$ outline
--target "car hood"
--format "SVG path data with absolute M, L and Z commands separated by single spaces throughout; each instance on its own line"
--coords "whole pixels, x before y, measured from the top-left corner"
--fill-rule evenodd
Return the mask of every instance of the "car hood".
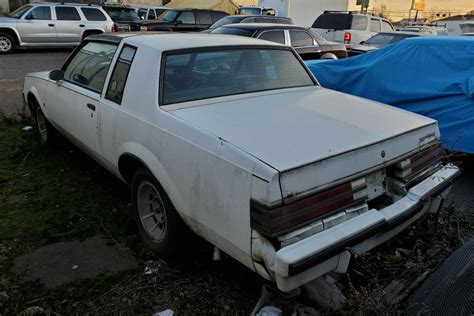
M 3 24 L 3 23 L 8 24 L 16 24 L 18 21 L 18 19 L 7 17 L 0 17 L 0 23 Z
M 382 45 L 367 45 L 358 44 L 354 45 L 350 45 L 350 49 L 353 50 L 363 51 L 367 52 L 375 50 L 382 47 Z
M 229 142 L 276 169 L 280 171 L 289 170 L 387 140 L 419 128 L 432 125 L 428 132 L 433 135 L 438 134 L 436 122 L 431 119 L 383 104 L 319 87 L 307 87 L 228 97 L 226 101 L 192 107 L 177 107 L 169 112 Z M 404 153 L 415 148 L 406 148 Z

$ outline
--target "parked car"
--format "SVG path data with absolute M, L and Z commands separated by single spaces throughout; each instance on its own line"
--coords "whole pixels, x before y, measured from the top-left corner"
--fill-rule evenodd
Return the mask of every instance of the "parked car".
M 77 4 L 45 3 L 34 3 L 22 6 L 8 15 L 8 17 L 0 17 L 0 54 L 14 52 L 16 48 L 39 47 L 70 47 L 77 46 L 86 36 L 112 31 L 113 23 L 109 16 L 98 6 Z
M 429 117 L 438 121 L 441 132 L 443 146 L 450 151 L 474 154 L 474 54 L 474 41 L 466 37 L 454 36 L 438 36 L 434 37 L 419 37 L 407 39 L 385 47 L 373 52 L 353 58 L 326 62 L 313 61 L 309 62 L 310 68 L 317 76 L 319 81 L 324 87 L 391 105 Z
M 342 42 L 348 44 L 357 44 L 368 39 L 377 33 L 382 32 L 390 32 L 395 30 L 392 24 L 386 19 L 365 14 L 354 14 L 350 12 L 342 11 L 326 11 L 316 19 L 312 26 L 313 30 L 328 40 L 338 42 Z
M 52 142 L 58 130 L 131 187 L 132 209 L 140 233 L 147 246 L 164 256 L 180 251 L 179 245 L 183 222 L 199 235 L 264 278 L 275 282 L 280 290 L 289 291 L 331 271 L 345 272 L 352 253 L 362 253 L 389 239 L 429 211 L 437 211 L 446 192 L 459 172 L 457 167 L 440 163 L 439 131 L 435 120 L 370 101 L 322 88 L 292 48 L 274 43 L 242 37 L 207 34 L 162 33 L 153 35 L 125 33 L 121 35 L 100 35 L 88 37 L 70 57 L 61 70 L 28 74 L 24 83 L 24 98 L 36 118 L 41 142 Z
M 265 15 L 274 16 L 278 15 L 278 12 L 273 8 L 254 6 L 241 6 L 236 13 L 238 15 Z
M 165 7 L 155 6 L 133 5 L 133 7 L 137 13 L 138 16 L 143 20 L 154 20 L 158 19 L 160 15 L 170 8 Z
M 218 28 L 225 25 L 241 23 L 266 23 L 287 24 L 292 25 L 294 24 L 291 18 L 274 16 L 256 15 L 232 15 L 234 16 L 229 16 L 222 18 L 202 32 L 207 32 L 209 33 Z
M 446 27 L 437 26 L 425 25 L 412 25 L 410 26 L 406 26 L 402 28 L 399 29 L 399 31 L 404 32 L 408 32 L 421 34 L 425 34 L 435 36 L 448 36 L 448 31 Z
M 318 59 L 322 57 L 343 58 L 347 57 L 348 55 L 345 45 L 328 41 L 314 32 L 307 28 L 298 26 L 281 24 L 265 24 L 241 23 L 239 24 L 233 24 L 225 25 L 211 32 L 211 33 L 216 34 L 238 35 L 261 39 L 277 43 L 293 47 L 296 50 L 303 60 L 307 60 Z
M 198 32 L 206 29 L 219 20 L 227 16 L 227 12 L 201 9 L 171 9 L 166 11 L 160 16 L 159 21 L 153 21 L 143 22 L 141 30 L 144 31 L 154 31 L 169 30 L 181 32 Z
M 110 16 L 114 23 L 114 31 L 119 32 L 140 31 L 142 24 L 142 19 L 138 15 L 135 9 L 128 5 L 117 3 L 105 3 L 102 7 Z
M 397 31 L 395 32 L 382 32 L 377 34 L 365 41 L 363 41 L 359 44 L 349 45 L 348 52 L 350 56 L 358 55 L 381 48 L 395 43 L 408 38 L 428 36 L 427 34 L 421 33 L 405 32 Z

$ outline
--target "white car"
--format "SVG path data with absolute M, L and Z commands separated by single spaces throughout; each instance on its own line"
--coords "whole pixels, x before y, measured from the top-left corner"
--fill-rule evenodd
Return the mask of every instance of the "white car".
M 379 32 L 391 32 L 395 31 L 393 25 L 387 20 L 380 17 L 363 14 L 356 14 L 351 12 L 341 11 L 326 11 L 317 18 L 311 27 L 313 31 L 314 31 L 328 40 L 348 44 L 358 44 L 367 40 Z
M 331 271 L 346 272 L 351 254 L 348 249 L 360 254 L 391 238 L 428 211 L 436 212 L 459 171 L 457 167 L 440 163 L 441 149 L 436 121 L 389 106 L 322 88 L 292 48 L 257 39 L 209 34 L 163 34 L 150 35 L 130 34 L 92 36 L 82 43 L 60 70 L 27 74 L 24 85 L 24 98 L 35 115 L 42 142 L 54 142 L 56 129 L 131 186 L 133 210 L 140 233 L 147 246 L 165 256 L 179 251 L 180 233 L 183 223 L 214 245 L 263 277 L 276 283 L 280 290 L 289 291 Z

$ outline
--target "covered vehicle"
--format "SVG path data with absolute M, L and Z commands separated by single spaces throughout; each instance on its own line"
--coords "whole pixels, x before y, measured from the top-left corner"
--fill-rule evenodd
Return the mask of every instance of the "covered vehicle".
M 306 63 L 324 87 L 385 103 L 439 120 L 443 146 L 449 150 L 474 154 L 474 41 L 467 37 L 420 37 L 405 40 L 378 50 L 359 56 L 338 61 L 313 61 Z M 392 118 L 387 117 L 387 122 Z

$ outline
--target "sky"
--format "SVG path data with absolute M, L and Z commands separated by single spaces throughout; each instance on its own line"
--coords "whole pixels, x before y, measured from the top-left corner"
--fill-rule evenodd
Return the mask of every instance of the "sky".
M 474 0 L 425 0 L 426 10 L 426 14 L 439 13 L 451 13 L 451 15 L 464 14 L 474 9 Z M 393 16 L 395 18 L 408 17 L 408 11 L 411 6 L 412 0 L 370 0 L 370 7 L 369 12 L 373 7 L 380 9 L 383 4 L 389 12 L 389 16 Z M 349 0 L 351 10 L 361 8 L 355 5 L 356 0 Z

